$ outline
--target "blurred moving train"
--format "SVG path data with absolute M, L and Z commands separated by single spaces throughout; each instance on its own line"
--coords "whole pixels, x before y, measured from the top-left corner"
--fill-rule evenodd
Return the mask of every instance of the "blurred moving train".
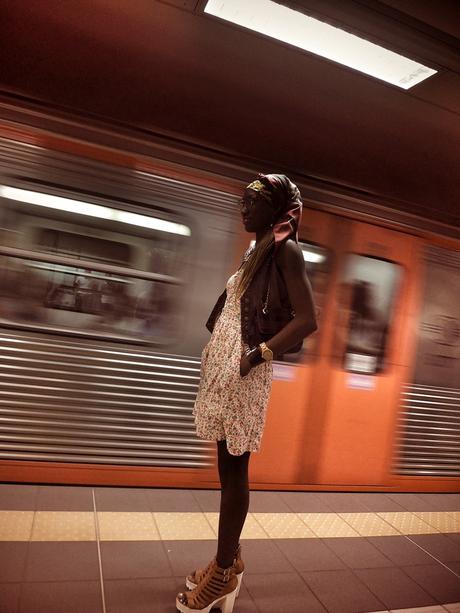
M 254 169 L 218 173 L 110 149 L 64 137 L 47 138 L 32 128 L 15 130 L 0 121 L 0 480 L 8 481 L 160 486 L 214 487 L 218 482 L 213 464 L 214 445 L 196 439 L 191 411 L 198 384 L 201 351 L 209 336 L 204 324 L 215 300 L 251 239 L 240 224 L 238 202 L 242 187 L 254 174 Z M 319 313 L 319 330 L 305 342 L 302 351 L 274 364 L 274 381 L 262 451 L 251 460 L 251 480 L 254 488 L 459 491 L 460 487 L 460 334 L 458 298 L 460 294 L 460 242 L 453 229 L 444 228 L 362 199 L 318 189 L 296 178 L 306 204 L 299 238 Z M 263 172 L 279 172 L 278 168 L 262 168 Z

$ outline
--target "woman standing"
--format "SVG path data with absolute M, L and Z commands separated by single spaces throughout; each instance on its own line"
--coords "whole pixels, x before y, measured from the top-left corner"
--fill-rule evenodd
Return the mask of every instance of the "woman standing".
M 200 384 L 194 410 L 197 435 L 207 440 L 216 440 L 221 493 L 217 554 L 205 569 L 197 570 L 187 577 L 186 582 L 191 591 L 177 595 L 176 606 L 183 613 L 209 612 L 214 606 L 220 606 L 223 613 L 231 613 L 245 567 L 240 554 L 239 540 L 249 506 L 248 464 L 251 451 L 259 451 L 272 379 L 272 358 L 300 349 L 303 339 L 317 329 L 311 288 L 306 275 L 304 259 L 297 241 L 297 234 L 302 208 L 299 190 L 285 175 L 261 175 L 246 187 L 241 203 L 242 221 L 247 232 L 255 233 L 255 245 L 246 251 L 239 269 L 227 282 L 226 290 L 219 298 L 206 325 L 213 335 L 203 351 Z

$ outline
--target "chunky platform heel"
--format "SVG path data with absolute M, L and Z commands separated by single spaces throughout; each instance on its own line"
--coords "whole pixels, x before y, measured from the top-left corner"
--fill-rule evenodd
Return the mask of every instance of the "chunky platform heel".
M 237 551 L 236 551 L 233 563 L 233 567 L 236 577 L 238 581 L 238 585 L 236 595 L 238 597 L 240 590 L 245 566 L 243 561 L 241 557 L 241 545 L 238 545 Z M 186 577 L 185 583 L 187 588 L 191 590 L 195 589 L 202 579 L 208 570 L 213 561 L 211 561 L 208 566 L 203 569 L 198 569 Z
M 178 594 L 176 601 L 176 608 L 182 613 L 210 613 L 211 609 L 215 607 L 219 607 L 222 613 L 232 613 L 235 601 L 238 583 L 232 566 L 225 569 L 218 566 L 215 558 L 208 566 L 200 582 L 192 591 Z

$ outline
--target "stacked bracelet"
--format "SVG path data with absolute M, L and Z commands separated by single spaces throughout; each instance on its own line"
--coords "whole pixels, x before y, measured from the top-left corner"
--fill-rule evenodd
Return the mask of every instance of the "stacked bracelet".
M 264 362 L 260 346 L 256 346 L 256 347 L 252 349 L 248 349 L 246 352 L 246 356 L 251 365 L 252 366 L 256 366 Z

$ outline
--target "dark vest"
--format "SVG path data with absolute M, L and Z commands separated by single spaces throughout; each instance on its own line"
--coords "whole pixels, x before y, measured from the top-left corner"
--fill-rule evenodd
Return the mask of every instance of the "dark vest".
M 267 341 L 283 328 L 295 315 L 290 302 L 285 282 L 282 273 L 277 264 L 275 257 L 271 253 L 256 273 L 241 299 L 241 329 L 242 339 L 251 349 L 262 342 Z M 211 333 L 226 301 L 226 290 L 219 297 L 208 319 L 206 326 Z M 302 340 L 286 352 L 293 353 L 301 350 Z

